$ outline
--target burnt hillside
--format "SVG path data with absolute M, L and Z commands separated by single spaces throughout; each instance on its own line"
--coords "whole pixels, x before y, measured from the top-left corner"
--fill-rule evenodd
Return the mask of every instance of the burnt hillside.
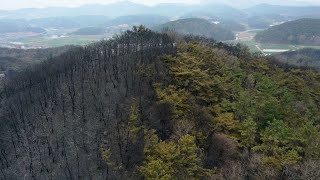
M 141 108 L 142 117 L 137 124 L 143 123 L 159 128 L 159 115 L 154 109 L 154 94 L 152 88 L 154 82 L 161 80 L 163 68 L 159 59 L 161 55 L 175 53 L 175 48 L 172 41 L 167 35 L 154 33 L 141 27 L 133 31 L 129 31 L 120 36 L 108 41 L 103 41 L 83 48 L 78 47 L 21 73 L 18 77 L 8 81 L 2 93 L 0 125 L 0 179 L 52 179 L 113 179 L 117 177 L 126 177 L 126 172 L 142 161 L 143 142 L 133 142 L 128 139 L 130 135 L 128 120 L 130 105 L 134 102 L 138 103 Z M 110 158 L 120 168 L 116 171 L 103 162 L 100 153 L 103 149 L 109 149 L 113 152 Z

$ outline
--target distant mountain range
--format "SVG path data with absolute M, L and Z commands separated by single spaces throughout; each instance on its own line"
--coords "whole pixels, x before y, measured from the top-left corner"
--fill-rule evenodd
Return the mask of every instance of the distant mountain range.
M 288 17 L 320 17 L 320 6 L 284 6 L 265 4 L 260 4 L 256 6 L 243 10 L 250 14 L 255 15 L 259 15 L 276 14 Z
M 134 3 L 127 1 L 118 2 L 106 5 L 96 4 L 85 5 L 78 7 L 73 8 L 65 7 L 58 7 L 38 8 L 34 8 L 22 9 L 10 11 L 4 11 L 0 12 L 0 18 L 25 18 L 29 19 L 51 17 L 56 17 L 57 15 L 62 16 L 70 16 L 91 15 L 102 15 L 112 17 L 116 17 L 137 14 L 143 14 L 141 13 L 150 14 L 154 14 L 165 15 L 170 16 L 179 12 L 183 12 L 187 11 L 191 7 L 186 8 L 186 5 L 176 4 L 162 4 L 157 6 L 151 7 L 140 4 Z
M 0 19 L 0 33 L 7 33 L 24 32 L 28 32 L 43 33 L 47 31 L 45 29 L 49 28 L 60 29 L 76 29 L 80 28 L 89 27 L 99 26 L 106 23 L 106 22 L 110 20 L 109 18 L 105 16 L 83 15 L 84 16 L 68 17 L 60 17 L 40 18 L 28 20 L 22 19 Z
M 142 24 L 149 27 L 165 23 L 169 21 L 170 21 L 170 19 L 164 16 L 157 15 L 151 14 L 135 14 L 137 15 L 122 16 L 108 21 L 103 24 L 104 27 L 116 26 L 126 24 L 130 26 L 134 25 L 138 25 Z
M 272 4 L 280 6 L 289 6 L 287 5 L 294 6 L 309 6 L 320 5 L 320 3 L 310 3 L 302 1 L 290 0 L 224 0 L 223 3 L 230 6 L 237 8 L 244 9 L 258 5 L 262 3 L 268 4 Z M 206 2 L 210 3 L 211 0 L 202 0 L 202 2 Z
M 204 25 L 204 29 L 209 29 L 215 26 L 215 31 L 219 31 L 218 35 L 208 35 L 218 40 L 226 40 L 233 39 L 233 32 L 244 31 L 248 29 L 266 29 L 272 26 L 295 20 L 302 18 L 320 18 L 320 6 L 301 6 L 300 3 L 294 3 L 290 6 L 263 4 L 258 4 L 256 1 L 244 0 L 237 1 L 237 3 L 243 3 L 242 7 L 235 5 L 236 0 L 227 0 L 220 4 L 211 2 L 194 5 L 190 5 L 175 3 L 160 4 L 155 6 L 148 6 L 127 1 L 123 1 L 106 5 L 96 4 L 91 4 L 73 8 L 65 7 L 31 8 L 8 11 L 0 10 L 0 33 L 21 32 L 33 32 L 42 33 L 47 31 L 51 33 L 50 29 L 68 29 L 68 32 L 75 32 L 71 34 L 82 35 L 95 35 L 110 34 L 131 28 L 134 25 L 142 24 L 150 28 L 163 24 L 168 23 L 167 25 L 173 26 L 178 30 L 199 34 L 198 28 L 205 36 L 213 32 L 203 32 L 203 29 L 198 26 L 200 19 L 205 20 L 200 24 Z M 180 27 L 176 27 L 176 23 L 171 21 L 194 18 L 198 19 L 197 21 L 187 21 L 186 28 Z M 275 0 L 269 0 L 264 2 L 277 3 Z M 216 27 L 213 23 L 219 24 Z M 288 4 L 283 1 L 283 4 Z
M 24 18 L 28 19 L 41 18 L 49 17 L 64 16 L 69 16 L 92 15 L 104 15 L 112 17 L 117 16 L 121 16 L 131 14 L 135 14 L 144 10 L 147 6 L 142 5 L 129 2 L 121 2 L 107 5 L 94 4 L 81 6 L 73 8 L 65 7 L 58 7 L 38 8 L 34 8 L 22 9 L 4 12 L 1 13 L 1 18 Z
M 92 15 L 107 16 L 111 18 L 137 14 L 154 14 L 172 18 L 176 17 L 180 17 L 191 13 L 195 14 L 200 13 L 206 13 L 208 14 L 226 18 L 234 18 L 238 19 L 253 15 L 278 14 L 288 16 L 320 16 L 320 6 L 305 6 L 309 4 L 291 3 L 293 5 L 301 5 L 299 6 L 286 6 L 263 4 L 259 4 L 254 1 L 243 1 L 227 0 L 222 3 L 207 3 L 195 5 L 177 4 L 167 3 L 169 4 L 161 4 L 154 6 L 148 6 L 127 1 L 123 1 L 106 5 L 96 4 L 83 5 L 83 6 L 71 8 L 67 7 L 32 8 L 7 11 L 0 10 L 0 18 L 12 19 L 19 18 L 31 19 L 61 16 L 69 17 L 71 16 Z M 236 4 L 240 4 L 238 3 L 245 4 L 240 8 Z M 270 3 L 277 3 L 273 0 L 270 0 Z M 285 5 L 289 3 L 281 3 Z
M 28 22 L 33 26 L 35 26 L 45 28 L 77 28 L 93 26 L 97 26 L 102 24 L 111 19 L 107 17 L 100 15 L 80 15 L 82 16 L 70 17 L 57 17 L 43 18 L 33 19 Z
M 171 21 L 167 18 L 162 16 L 155 15 L 149 14 L 151 15 L 147 15 L 141 14 L 143 15 L 137 15 L 123 16 L 113 19 L 103 22 L 105 23 L 100 23 L 99 25 L 91 27 L 87 27 L 81 28 L 77 30 L 70 34 L 77 35 L 102 35 L 107 33 L 118 32 L 122 30 L 126 30 L 130 28 L 135 25 L 140 25 L 142 24 L 150 28 L 151 27 Z
M 10 33 L 27 32 L 38 33 L 42 33 L 46 32 L 45 29 L 38 27 L 33 27 L 28 24 L 23 22 L 21 23 L 5 21 L 1 21 L 0 19 L 0 33 Z
M 187 13 L 196 11 L 203 12 L 209 12 L 216 15 L 222 15 L 224 16 L 228 14 L 232 15 L 239 14 L 243 13 L 243 12 L 230 6 L 219 4 L 194 5 L 176 4 L 160 4 L 152 7 L 134 3 L 127 1 L 120 2 L 106 5 L 96 4 L 86 5 L 74 8 L 62 7 L 36 8 L 22 9 L 10 11 L 0 11 L 0 18 L 24 18 L 28 19 L 41 18 L 61 16 L 69 16 L 92 15 L 102 15 L 110 17 L 117 17 L 138 14 L 155 14 L 170 17 L 181 16 Z

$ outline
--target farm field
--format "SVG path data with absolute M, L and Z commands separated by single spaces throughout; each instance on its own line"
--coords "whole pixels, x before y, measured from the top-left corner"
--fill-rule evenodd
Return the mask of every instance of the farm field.
M 252 53 L 259 52 L 263 53 L 265 55 L 269 55 L 281 52 L 288 51 L 294 51 L 305 48 L 309 48 L 320 49 L 320 46 L 311 46 L 299 45 L 281 44 L 263 43 L 259 43 L 254 40 L 254 38 L 257 32 L 262 31 L 258 29 L 256 30 L 250 30 L 236 33 L 236 40 L 232 41 L 228 41 L 227 43 L 240 43 L 245 45 L 248 46 L 248 47 Z
M 67 45 L 73 44 L 71 45 L 84 45 L 106 38 L 105 36 L 81 36 L 71 35 L 73 36 L 54 37 L 44 37 L 40 36 L 31 38 L 25 38 L 15 39 L 11 40 L 13 41 L 25 44 L 25 45 L 35 47 L 55 47 Z

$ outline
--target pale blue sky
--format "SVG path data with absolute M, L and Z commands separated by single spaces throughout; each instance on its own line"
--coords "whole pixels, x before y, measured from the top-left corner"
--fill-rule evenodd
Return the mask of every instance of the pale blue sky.
M 120 0 L 0 0 L 1 5 L 0 9 L 9 10 L 15 9 L 26 8 L 37 7 L 37 8 L 53 6 L 64 6 L 73 7 L 82 5 L 87 4 L 92 4 L 96 3 L 103 4 L 113 3 L 118 1 Z M 225 2 L 222 0 L 130 0 L 130 1 L 138 3 L 140 3 L 148 5 L 153 5 L 161 3 L 181 3 L 196 4 L 202 2 Z M 320 0 L 241 0 L 242 1 L 246 1 L 254 3 L 273 2 L 277 3 L 281 2 L 286 3 L 295 2 L 293 3 L 300 2 L 305 2 L 309 4 L 315 4 L 320 5 Z M 229 0 L 229 1 L 237 3 L 239 0 Z

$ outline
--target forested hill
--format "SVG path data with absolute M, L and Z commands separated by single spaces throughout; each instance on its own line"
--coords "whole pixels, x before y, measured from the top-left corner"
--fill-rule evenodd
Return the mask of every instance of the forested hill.
M 23 70 L 25 68 L 32 65 L 32 64 L 36 64 L 41 62 L 51 57 L 54 57 L 59 55 L 73 48 L 75 46 L 64 46 L 55 48 L 37 49 L 26 49 L 28 50 L 22 49 L 21 49 L 0 48 L 0 73 L 6 71 L 7 75 L 12 75 L 17 71 Z
M 297 20 L 281 24 L 281 25 L 274 26 L 268 29 L 257 34 L 255 38 L 258 42 L 269 43 L 291 44 L 314 45 L 320 45 L 320 19 L 301 19 Z
M 306 48 L 308 49 L 303 49 L 295 51 L 290 51 L 278 54 L 275 55 L 271 57 L 271 60 L 279 61 L 280 62 L 289 65 L 306 68 L 311 68 L 315 69 L 320 70 L 320 50 L 318 49 L 310 49 Z
M 0 20 L 0 33 L 16 33 L 23 32 L 40 33 L 45 33 L 46 31 L 45 29 L 37 27 L 33 27 L 29 25 L 19 21 L 17 22 L 11 22 L 7 20 L 7 21 Z
M 213 38 L 218 41 L 234 40 L 235 36 L 231 30 L 227 29 L 220 25 L 217 25 L 208 21 L 204 19 L 196 18 L 186 18 L 188 19 L 183 19 L 166 23 L 161 25 L 154 28 L 155 30 L 160 31 L 164 29 L 170 30 L 185 34 L 189 34 L 195 35 L 204 36 L 208 38 Z
M 101 27 L 87 27 L 85 28 L 81 28 L 71 33 L 71 34 L 76 35 L 104 35 L 106 33 L 106 29 Z
M 319 126 L 320 122 L 320 74 L 312 71 L 282 69 L 264 59 L 251 56 L 246 48 L 239 45 L 231 46 L 208 39 L 190 36 L 182 37 L 173 33 L 163 34 L 155 33 L 141 26 L 112 39 L 87 46 L 74 48 L 61 55 L 23 72 L 17 77 L 4 81 L 5 85 L 1 92 L 0 121 L 0 179 L 26 179 L 248 179 L 275 179 L 284 178 L 311 179 L 319 176 L 320 140 Z

